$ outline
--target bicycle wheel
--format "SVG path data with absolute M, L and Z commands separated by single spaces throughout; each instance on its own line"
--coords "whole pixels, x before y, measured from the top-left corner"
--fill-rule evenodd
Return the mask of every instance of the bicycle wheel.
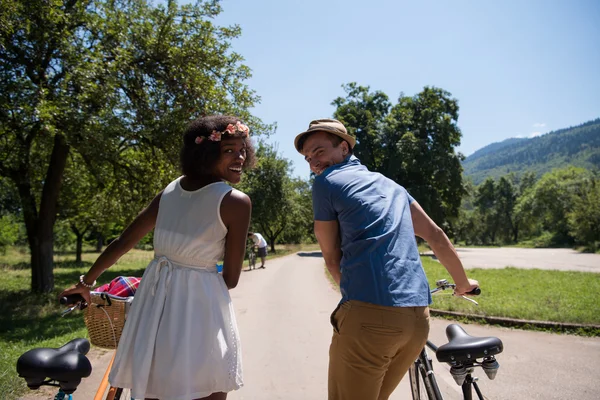
M 443 400 L 433 372 L 433 367 L 424 348 L 418 359 L 413 363 L 409 369 L 409 376 L 412 396 L 413 400 Z

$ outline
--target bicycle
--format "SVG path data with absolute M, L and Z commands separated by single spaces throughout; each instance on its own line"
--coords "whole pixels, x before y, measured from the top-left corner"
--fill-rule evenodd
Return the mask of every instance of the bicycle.
M 86 355 L 90 348 L 90 341 L 84 338 L 75 338 L 59 348 L 38 348 L 32 349 L 20 356 L 17 362 L 17 372 L 20 377 L 24 378 L 29 389 L 36 390 L 43 386 L 51 386 L 59 388 L 54 400 L 73 400 L 73 395 L 83 378 L 90 377 L 92 370 L 92 366 Z M 114 354 L 101 381 L 95 396 L 93 400 L 127 400 L 132 399 L 130 389 L 117 388 L 109 385 L 108 378 L 114 359 Z M 83 310 L 88 306 L 80 295 L 73 295 L 59 299 L 61 304 L 71 306 L 62 312 L 61 317 L 77 309 Z M 107 293 L 91 292 L 93 296 L 97 295 L 106 300 L 109 306 L 115 302 L 130 302 L 131 299 L 112 295 Z M 115 331 L 116 319 L 108 315 L 107 311 L 103 310 L 109 317 L 110 326 L 114 335 L 115 348 L 118 341 Z M 86 318 L 86 325 L 92 338 L 91 327 Z
M 254 250 L 254 246 L 250 246 L 247 252 L 248 254 L 248 264 L 249 270 L 256 269 L 256 265 L 255 267 L 256 261 L 256 253 Z
M 462 389 L 464 400 L 473 400 L 472 390 L 474 389 L 479 399 L 484 400 L 483 396 L 477 384 L 478 378 L 471 376 L 476 367 L 481 367 L 490 381 L 495 378 L 499 365 L 494 356 L 503 351 L 503 343 L 498 337 L 471 337 L 459 324 L 451 324 L 446 327 L 446 332 L 449 342 L 439 347 L 428 340 L 416 361 L 412 364 L 409 370 L 409 376 L 412 398 L 416 400 L 443 400 L 442 396 L 436 381 L 431 360 L 427 353 L 427 348 L 434 352 L 438 361 L 448 363 L 451 367 L 450 372 L 456 382 Z M 444 279 L 436 282 L 436 288 L 431 290 L 432 295 L 447 289 L 454 289 L 455 285 Z M 465 299 L 478 304 L 475 300 L 462 296 Z M 471 294 L 480 294 L 479 288 Z

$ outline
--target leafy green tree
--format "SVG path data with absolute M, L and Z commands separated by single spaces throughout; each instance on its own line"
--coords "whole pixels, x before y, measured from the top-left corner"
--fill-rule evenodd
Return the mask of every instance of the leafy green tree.
M 577 242 L 587 246 L 592 250 L 597 250 L 600 246 L 600 177 L 596 174 L 589 178 L 587 184 L 583 184 L 577 194 L 572 201 L 572 206 L 567 214 L 569 228 L 569 232 Z
M 391 106 L 387 96 L 381 92 L 370 93 L 369 87 L 358 86 L 355 82 L 343 86 L 346 93 L 346 98 L 337 98 L 332 104 L 337 107 L 333 115 L 344 122 L 348 130 L 358 138 L 355 153 L 370 170 L 380 172 L 403 186 L 413 195 L 436 222 L 447 228 L 448 222 L 457 216 L 463 191 L 460 161 L 464 157 L 454 150 L 460 143 L 461 133 L 456 124 L 458 117 L 458 103 L 447 91 L 433 87 L 425 87 L 423 91 L 412 97 L 401 95 L 396 105 Z
M 452 98 L 449 92 L 433 87 L 425 87 L 423 91 L 412 97 L 401 95 L 397 104 L 393 106 L 387 121 L 382 144 L 386 152 L 382 168 L 383 173 L 406 187 L 428 213 L 439 225 L 444 226 L 449 219 L 457 217 L 463 193 L 461 161 L 464 157 L 454 149 L 460 144 L 461 132 L 457 125 L 459 107 L 457 100 Z
M 370 169 L 376 171 L 380 168 L 384 157 L 380 143 L 380 139 L 385 119 L 389 112 L 391 105 L 386 94 L 379 91 L 370 94 L 369 87 L 359 86 L 353 82 L 342 86 L 346 93 L 346 98 L 338 97 L 331 104 L 337 107 L 333 116 L 345 125 L 349 133 L 356 138 L 357 145 L 353 153 Z
M 102 181 L 102 170 L 113 169 L 128 185 L 123 195 L 139 196 L 156 182 L 147 172 L 167 168 L 164 164 L 176 165 L 180 133 L 191 118 L 214 113 L 236 114 L 252 125 L 255 132 L 268 129 L 247 112 L 259 98 L 243 82 L 251 75 L 241 57 L 230 49 L 230 41 L 240 35 L 239 26 L 216 28 L 211 20 L 222 11 L 217 1 L 200 1 L 193 5 L 179 5 L 173 0 L 155 6 L 144 0 L 92 0 L 76 1 L 14 0 L 11 13 L 2 15 L 3 28 L 0 32 L 0 176 L 8 177 L 18 190 L 31 253 L 32 287 L 34 291 L 46 292 L 53 290 L 53 227 L 58 211 L 58 200 L 69 153 L 78 153 L 91 174 Z
M 285 243 L 314 243 L 316 240 L 314 236 L 313 223 L 312 194 L 312 186 L 310 182 L 296 178 L 291 180 L 290 202 L 291 206 L 291 211 L 289 215 L 290 221 L 287 228 L 283 231 L 281 241 Z
M 572 245 L 575 241 L 570 231 L 568 215 L 574 208 L 574 204 L 577 198 L 582 198 L 586 192 L 586 188 L 589 184 L 589 172 L 581 168 L 569 167 L 564 169 L 560 169 L 547 173 L 519 200 L 518 209 L 525 219 L 531 220 L 535 219 L 539 225 L 537 232 L 549 232 L 552 240 L 546 245 Z
M 266 237 L 270 244 L 272 252 L 275 252 L 275 242 L 291 224 L 293 220 L 293 186 L 290 176 L 290 162 L 279 155 L 276 147 L 260 142 L 257 151 L 257 164 L 255 168 L 247 172 L 243 182 L 239 187 L 252 199 L 252 212 L 251 229 L 258 231 Z
M 496 205 L 497 199 L 497 188 L 493 178 L 487 178 L 477 189 L 475 204 L 478 214 L 479 214 L 484 228 L 482 240 L 484 244 L 492 244 L 496 242 L 496 236 L 498 229 L 498 225 L 499 217 Z
M 514 209 L 517 198 L 514 186 L 509 177 L 502 176 L 496 185 L 496 200 L 495 205 L 498 218 L 499 229 L 502 237 L 505 242 L 516 241 L 518 240 L 518 228 L 515 223 L 514 218 Z

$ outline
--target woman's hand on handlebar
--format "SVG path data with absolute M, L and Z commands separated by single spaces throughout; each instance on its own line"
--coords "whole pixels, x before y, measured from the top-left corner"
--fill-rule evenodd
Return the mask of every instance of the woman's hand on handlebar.
M 464 286 L 462 286 L 456 285 L 454 292 L 454 294 L 458 296 L 469 295 L 473 295 L 476 293 L 469 293 L 479 288 L 479 284 L 477 280 L 472 279 L 468 279 L 468 285 Z
M 91 300 L 90 291 L 90 289 L 85 287 L 79 283 L 75 285 L 74 285 L 69 288 L 65 289 L 64 291 L 59 294 L 59 299 L 67 296 L 79 294 L 83 297 L 86 303 L 90 304 Z

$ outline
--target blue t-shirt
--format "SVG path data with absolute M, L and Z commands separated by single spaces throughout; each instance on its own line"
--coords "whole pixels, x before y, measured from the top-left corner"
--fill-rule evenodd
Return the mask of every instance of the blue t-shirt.
M 355 300 L 386 306 L 408 307 L 413 306 L 428 306 L 431 302 L 429 287 L 420 259 L 411 218 L 410 203 L 414 200 L 402 186 L 380 174 L 369 171 L 355 156 L 350 156 L 343 162 L 327 168 L 323 173 L 315 178 L 312 191 L 314 219 L 320 221 L 329 221 L 338 220 L 340 226 L 342 258 L 340 287 L 342 295 L 342 301 Z

